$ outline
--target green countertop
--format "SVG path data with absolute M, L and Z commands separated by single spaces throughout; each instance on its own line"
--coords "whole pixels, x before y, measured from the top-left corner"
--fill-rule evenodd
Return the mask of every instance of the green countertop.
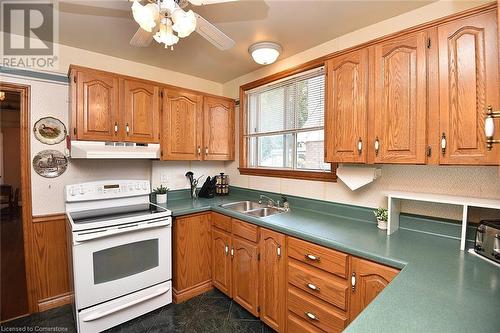
M 363 222 L 346 217 L 291 206 L 290 212 L 262 218 L 256 218 L 222 208 L 219 204 L 243 200 L 256 200 L 254 197 L 232 195 L 228 197 L 209 199 L 187 199 L 169 200 L 167 207 L 175 216 L 211 210 L 218 212 L 296 237 L 361 257 L 402 269 L 396 277 L 368 307 L 346 328 L 346 332 L 500 332 L 500 268 L 475 256 L 459 251 L 459 240 L 424 233 L 400 229 L 389 237 L 372 222 Z

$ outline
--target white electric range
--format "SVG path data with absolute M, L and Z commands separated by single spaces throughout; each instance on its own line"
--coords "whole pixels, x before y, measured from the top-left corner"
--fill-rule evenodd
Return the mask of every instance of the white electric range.
M 74 293 L 74 312 L 78 333 L 100 332 L 172 302 L 171 279 L 171 211 L 149 202 L 150 182 L 145 180 L 111 180 L 69 185 L 65 186 L 66 212 L 68 220 L 68 244 Z

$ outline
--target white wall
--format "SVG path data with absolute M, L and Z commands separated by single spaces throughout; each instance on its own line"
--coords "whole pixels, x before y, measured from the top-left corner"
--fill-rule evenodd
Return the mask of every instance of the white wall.
M 240 175 L 238 171 L 238 160 L 225 164 L 232 185 L 254 189 L 278 192 L 285 194 L 302 196 L 335 202 L 371 207 L 386 206 L 385 191 L 396 190 L 415 191 L 500 199 L 500 175 L 497 167 L 456 167 L 434 166 L 396 166 L 386 165 L 382 166 L 382 177 L 374 182 L 354 192 L 348 189 L 340 180 L 336 183 L 296 180 Z M 350 33 L 265 67 L 224 84 L 223 91 L 226 96 L 238 98 L 239 86 L 285 69 L 311 60 L 332 52 L 356 45 L 385 35 L 479 5 L 485 2 L 440 1 L 424 7 Z M 454 219 L 461 219 L 461 208 L 456 206 L 432 205 L 404 201 L 402 208 L 404 212 Z M 236 127 L 239 123 L 237 118 Z
M 200 180 L 198 185 L 200 188 L 208 176 L 214 176 L 222 172 L 226 173 L 226 170 L 224 162 L 214 161 L 194 161 L 190 162 L 180 161 L 153 161 L 152 166 L 152 186 L 155 187 L 162 185 L 174 190 L 183 189 L 187 189 L 190 187 L 189 182 L 185 176 L 186 172 L 191 171 L 194 173 L 194 177 L 197 178 L 203 176 Z

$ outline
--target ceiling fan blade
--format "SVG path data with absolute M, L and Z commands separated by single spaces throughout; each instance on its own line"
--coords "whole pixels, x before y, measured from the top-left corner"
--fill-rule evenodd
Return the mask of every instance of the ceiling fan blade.
M 130 41 L 130 45 L 137 47 L 146 47 L 150 45 L 153 39 L 153 36 L 155 32 L 154 29 L 152 32 L 148 32 L 145 30 L 139 27 L 137 31 L 134 35 Z
M 237 0 L 188 0 L 191 4 L 196 6 L 214 4 L 221 3 L 239 1 Z
M 215 26 L 199 15 L 195 13 L 197 21 L 196 28 L 196 32 L 198 33 L 219 49 L 224 51 L 230 49 L 235 46 L 235 42 Z

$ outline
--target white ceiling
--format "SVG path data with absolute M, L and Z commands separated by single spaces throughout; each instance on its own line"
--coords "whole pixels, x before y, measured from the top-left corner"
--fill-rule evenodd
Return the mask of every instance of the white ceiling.
M 267 40 L 279 42 L 283 47 L 282 59 L 347 33 L 425 5 L 435 0 L 371 1 L 357 1 L 335 0 L 319 1 L 313 0 L 291 1 L 278 0 L 268 1 L 259 0 L 224 3 L 191 8 L 218 27 L 236 42 L 236 46 L 228 51 L 220 51 L 196 33 L 179 41 L 172 51 L 165 49 L 155 42 L 146 48 L 136 48 L 129 45 L 129 41 L 138 27 L 132 17 L 130 9 L 131 3 L 126 0 L 98 1 L 61 1 L 59 5 L 60 14 L 59 43 L 184 73 L 223 83 L 261 67 L 253 62 L 247 51 L 248 47 L 255 42 Z

